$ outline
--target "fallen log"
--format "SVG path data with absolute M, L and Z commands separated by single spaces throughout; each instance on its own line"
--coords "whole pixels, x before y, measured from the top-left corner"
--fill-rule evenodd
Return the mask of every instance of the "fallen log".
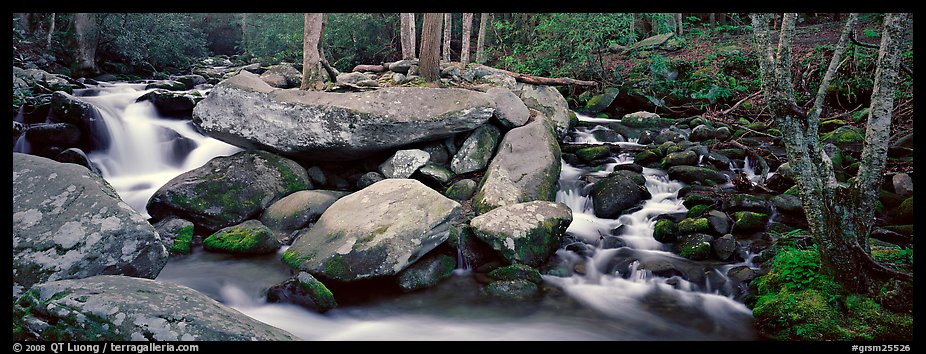
M 351 70 L 354 72 L 371 72 L 378 73 L 388 71 L 388 67 L 384 65 L 374 65 L 362 64 L 356 66 Z
M 570 78 L 549 78 L 517 73 L 508 71 L 507 70 L 497 69 L 497 70 L 515 78 L 516 81 L 531 84 L 553 86 L 565 85 L 586 86 L 596 86 L 598 82 L 591 81 L 577 80 Z

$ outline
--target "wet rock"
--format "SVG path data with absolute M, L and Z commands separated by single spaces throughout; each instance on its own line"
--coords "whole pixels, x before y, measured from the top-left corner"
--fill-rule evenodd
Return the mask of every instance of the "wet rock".
M 539 266 L 554 253 L 560 244 L 560 239 L 568 226 L 572 221 L 572 212 L 565 204 L 543 201 L 534 201 L 501 207 L 474 218 L 469 222 L 474 233 L 477 237 L 488 244 L 504 258 L 510 262 L 516 262 L 535 267 Z
M 676 121 L 672 119 L 661 118 L 658 114 L 642 111 L 640 111 L 624 115 L 621 123 L 626 126 L 633 128 L 662 128 L 667 127 L 673 124 Z
M 613 236 L 606 236 L 601 240 L 600 249 L 612 249 L 624 247 L 626 246 L 625 242 L 619 237 Z M 664 241 L 659 241 L 662 242 Z
M 653 235 L 654 239 L 662 243 L 671 243 L 676 241 L 679 233 L 677 224 L 671 220 L 667 219 L 661 219 L 656 222 Z
M 316 221 L 335 201 L 349 193 L 344 192 L 323 190 L 304 190 L 295 192 L 270 205 L 262 214 L 260 218 L 261 222 L 276 233 L 278 240 L 284 241 L 281 237 L 285 239 L 294 231 L 301 229 Z
M 522 301 L 534 299 L 540 295 L 540 289 L 536 284 L 525 280 L 504 280 L 500 281 L 494 281 L 488 284 L 485 291 L 490 295 L 501 299 Z
M 155 278 L 166 263 L 168 255 L 161 238 L 147 220 L 122 201 L 108 183 L 99 176 L 80 166 L 62 163 L 32 155 L 13 153 L 12 228 L 12 271 L 14 295 L 32 285 L 46 281 L 81 278 L 103 274 L 120 274 L 138 277 Z
M 737 194 L 730 198 L 729 202 L 725 210 L 729 212 L 742 211 L 750 211 L 758 213 L 768 214 L 772 212 L 767 201 L 761 197 L 748 194 Z
M 425 144 L 418 147 L 419 149 L 427 152 L 430 156 L 429 162 L 438 164 L 445 165 L 450 161 L 450 157 L 443 143 L 439 142 L 433 142 L 431 143 Z
M 727 182 L 727 176 L 716 170 L 704 167 L 688 166 L 673 166 L 668 169 L 668 174 L 670 178 L 686 183 L 699 183 L 703 185 L 708 185 L 721 184 Z
M 609 174 L 609 177 L 616 176 L 621 176 L 629 178 L 635 183 L 641 186 L 645 186 L 646 178 L 640 173 L 627 170 L 615 170 Z
M 69 163 L 79 165 L 84 167 L 88 169 L 94 173 L 100 175 L 101 173 L 99 169 L 96 165 L 91 162 L 90 160 L 82 150 L 78 148 L 68 148 L 61 152 L 55 159 L 56 161 L 64 163 Z
M 530 117 L 530 113 L 527 107 L 516 94 L 505 88 L 498 87 L 494 87 L 487 90 L 486 93 L 495 103 L 496 110 L 495 117 L 502 126 L 509 128 L 513 128 L 522 126 L 527 123 Z
M 251 318 L 210 298 L 202 293 L 180 285 L 124 276 L 104 275 L 75 280 L 58 280 L 37 285 L 17 300 L 13 310 L 22 320 L 24 332 L 38 340 L 51 341 L 71 340 L 84 341 L 138 341 L 142 340 L 171 341 L 188 340 L 211 341 L 238 341 L 251 340 L 274 341 L 299 339 L 289 333 Z
M 244 151 L 230 156 L 214 158 L 201 167 L 182 174 L 169 181 L 156 192 L 148 202 L 147 207 L 148 213 L 157 221 L 173 215 L 188 220 L 206 229 L 212 231 L 255 217 L 264 209 L 280 198 L 297 191 L 310 188 L 310 181 L 304 169 L 294 161 L 264 151 L 250 152 Z
M 714 234 L 718 235 L 722 235 L 731 232 L 732 228 L 732 221 L 729 216 L 725 213 L 720 211 L 712 210 L 707 213 L 707 218 L 710 229 Z
M 756 274 L 754 270 L 747 266 L 738 266 L 730 269 L 727 273 L 727 275 L 731 280 L 739 282 L 747 282 L 755 278 Z
M 768 215 L 763 213 L 759 213 L 748 211 L 733 212 L 733 218 L 735 221 L 733 231 L 741 233 L 743 232 L 764 230 L 767 222 L 768 222 Z
M 605 146 L 594 146 L 580 149 L 575 151 L 576 156 L 583 161 L 588 162 L 604 158 L 610 156 L 610 151 L 609 147 Z
M 661 158 L 659 153 L 652 149 L 648 150 L 645 150 L 636 154 L 634 157 L 634 164 L 645 166 L 654 166 L 659 162 Z
M 171 75 L 170 78 L 172 80 L 178 81 L 182 83 L 186 86 L 186 89 L 193 89 L 195 86 L 200 85 L 207 84 L 208 80 L 204 77 L 200 75 L 196 74 L 190 74 L 186 75 Z
M 710 229 L 709 223 L 707 218 L 687 218 L 678 223 L 678 230 L 679 234 L 684 235 L 696 233 L 707 233 Z
M 450 166 L 454 173 L 461 174 L 485 169 L 493 155 L 499 139 L 501 132 L 491 124 L 485 124 L 474 130 L 464 142 L 462 146 L 452 159 Z
M 306 172 L 314 186 L 322 186 L 327 184 L 328 180 L 326 175 L 322 169 L 317 166 L 314 166 L 307 169 Z
M 714 255 L 720 260 L 729 260 L 734 253 L 736 249 L 736 242 L 731 234 L 725 234 L 725 235 L 714 240 L 711 243 Z
M 83 137 L 81 132 L 77 126 L 67 123 L 44 123 L 32 125 L 27 127 L 24 133 L 25 138 L 31 145 L 33 150 L 38 150 L 49 147 L 59 147 L 63 148 L 83 146 L 82 141 Z
M 261 80 L 270 86 L 277 88 L 291 88 L 300 87 L 302 80 L 302 74 L 290 64 L 286 63 L 283 63 L 273 66 L 268 70 L 260 75 Z
M 379 171 L 387 178 L 397 178 L 404 179 L 409 177 L 421 167 L 425 165 L 428 161 L 430 156 L 427 152 L 417 149 L 412 149 L 408 150 L 399 150 L 379 166 Z
M 378 172 L 367 172 L 361 176 L 357 183 L 357 188 L 361 189 L 365 188 L 386 178 Z
M 441 254 L 436 254 L 422 258 L 407 268 L 398 275 L 398 285 L 404 291 L 412 291 L 425 288 L 432 287 L 442 280 L 449 278 L 452 274 L 456 266 L 456 260 L 449 256 Z
M 542 276 L 538 270 L 522 264 L 513 264 L 504 267 L 498 268 L 488 273 L 489 278 L 500 281 L 519 280 L 526 280 L 535 284 L 540 284 L 542 281 Z
M 895 193 L 900 196 L 905 197 L 913 195 L 913 180 L 908 174 L 904 173 L 897 173 L 892 178 L 892 182 Z
M 298 236 L 292 246 L 283 253 L 283 261 L 292 268 L 309 272 L 317 276 L 344 282 L 395 275 L 416 261 L 448 238 L 450 225 L 461 213 L 460 205 L 415 180 L 405 179 L 386 179 L 340 199 L 326 210 L 312 228 Z
M 614 172 L 624 170 L 633 172 L 638 173 L 642 173 L 643 169 L 643 167 L 639 165 L 634 163 L 629 163 L 631 164 L 622 164 L 616 165 L 613 169 Z
M 203 240 L 203 246 L 205 250 L 214 252 L 245 256 L 266 254 L 273 253 L 280 247 L 280 243 L 274 236 L 273 231 L 263 225 L 260 221 L 254 220 L 249 220 L 239 224 L 224 228 L 214 233 L 210 236 Z
M 145 86 L 145 89 L 154 89 L 174 91 L 179 91 L 188 90 L 187 85 L 182 82 L 174 80 L 160 80 L 155 82 L 149 83 Z
M 798 196 L 783 194 L 771 197 L 769 201 L 773 204 L 778 212 L 800 215 L 804 215 L 804 211 L 801 200 Z
M 436 183 L 445 184 L 451 180 L 455 175 L 452 171 L 438 164 L 431 162 L 425 163 L 425 165 L 418 169 L 418 172 L 423 179 Z
M 592 199 L 595 215 L 602 218 L 616 218 L 626 210 L 639 204 L 643 200 L 652 197 L 646 188 L 638 184 L 631 178 L 621 174 L 616 174 L 595 183 L 589 193 Z
M 157 231 L 169 252 L 175 254 L 190 254 L 191 248 L 194 232 L 194 225 L 189 221 L 177 218 L 170 218 L 159 221 L 153 225 Z
M 478 184 L 474 181 L 469 179 L 463 179 L 456 182 L 447 189 L 444 195 L 452 199 L 461 201 L 464 200 L 468 200 L 475 192 Z
M 672 166 L 687 165 L 696 165 L 698 161 L 698 155 L 693 151 L 683 151 L 669 154 L 662 160 L 662 165 L 664 168 L 668 168 Z
M 190 116 L 197 102 L 204 97 L 195 97 L 191 95 L 163 90 L 154 90 L 139 97 L 135 102 L 149 101 L 161 115 L 172 116 Z
M 712 249 L 711 242 L 713 241 L 713 237 L 709 235 L 697 233 L 680 237 L 679 241 L 673 245 L 673 251 L 683 257 L 694 260 L 707 260 L 712 254 Z
M 611 105 L 620 92 L 618 88 L 609 87 L 604 90 L 602 94 L 596 95 L 589 99 L 584 109 L 587 114 L 595 114 L 605 110 Z
M 267 296 L 267 302 L 274 303 L 291 303 L 319 312 L 326 312 L 337 307 L 337 303 L 332 292 L 320 281 L 307 272 L 299 272 L 296 276 L 281 283 L 273 286 L 268 289 Z

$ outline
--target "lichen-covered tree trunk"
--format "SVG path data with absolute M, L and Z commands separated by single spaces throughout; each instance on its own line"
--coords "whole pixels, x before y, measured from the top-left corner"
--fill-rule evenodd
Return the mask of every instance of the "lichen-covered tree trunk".
M 415 32 L 414 13 L 400 13 L 400 39 L 403 59 L 412 59 L 416 57 Z
M 451 61 L 450 45 L 452 28 L 452 13 L 444 13 L 443 26 L 442 60 L 447 62 Z
M 469 63 L 470 46 L 470 42 L 472 25 L 473 13 L 463 13 L 462 18 L 462 38 L 461 61 L 464 66 Z
M 442 17 L 440 13 L 425 13 L 422 29 L 422 36 L 420 52 L 419 65 L 420 74 L 429 82 L 435 82 L 439 80 L 440 76 L 439 61 L 440 53 L 441 19 Z
M 50 47 L 52 43 L 52 39 L 54 31 L 55 31 L 55 23 L 56 15 L 55 13 L 51 13 L 49 28 L 47 36 L 47 46 Z
M 677 34 L 681 35 L 684 34 L 683 23 L 683 17 L 682 13 L 677 13 L 675 14 L 676 18 L 677 30 Z
M 321 63 L 321 55 L 319 51 L 319 45 L 323 31 L 324 21 L 324 13 L 305 13 L 304 17 L 303 62 L 303 77 L 300 90 L 320 90 L 324 88 L 324 83 L 327 77 L 325 70 Z
M 78 41 L 77 70 L 77 74 L 83 76 L 95 75 L 98 71 L 95 61 L 96 50 L 98 42 L 98 28 L 94 14 L 90 13 L 76 13 L 74 22 L 77 41 Z
M 886 157 L 894 90 L 896 85 L 903 26 L 907 20 L 907 14 L 887 14 L 875 76 L 871 110 L 860 168 L 855 181 L 850 185 L 840 184 L 835 177 L 831 161 L 823 150 L 817 134 L 825 91 L 836 72 L 857 15 L 850 15 L 833 55 L 810 112 L 803 112 L 795 102 L 792 89 L 790 53 L 796 18 L 795 13 L 787 13 L 782 17 L 777 54 L 770 43 L 768 28 L 771 14 L 753 14 L 752 23 L 756 37 L 763 91 L 766 102 L 780 130 L 790 163 L 796 173 L 800 194 L 812 236 L 820 251 L 823 271 L 830 274 L 849 291 L 867 294 L 876 298 L 883 304 L 895 310 L 907 310 L 912 308 L 912 275 L 890 270 L 871 259 L 867 241 L 874 219 L 874 203 L 877 199 Z
M 244 53 L 248 53 L 247 46 L 247 13 L 242 13 L 241 26 L 241 33 L 242 37 L 241 42 L 241 49 Z
M 489 19 L 489 13 L 481 13 L 480 19 L 480 23 L 477 37 L 476 60 L 477 63 L 481 64 L 485 63 L 486 60 L 484 52 L 485 42 L 486 27 L 488 23 Z

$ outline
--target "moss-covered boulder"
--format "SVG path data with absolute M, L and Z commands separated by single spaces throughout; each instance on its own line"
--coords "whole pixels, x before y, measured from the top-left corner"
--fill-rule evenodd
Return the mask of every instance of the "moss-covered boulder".
M 769 204 L 765 199 L 759 196 L 748 194 L 737 194 L 730 198 L 728 205 L 727 203 L 726 211 L 730 212 L 741 211 L 751 211 L 759 213 L 769 214 L 771 211 Z
M 450 166 L 454 173 L 461 174 L 485 169 L 493 155 L 501 133 L 498 128 L 490 124 L 484 124 L 472 132 L 452 159 Z
M 750 211 L 741 211 L 733 213 L 734 224 L 733 231 L 738 232 L 759 231 L 764 229 L 769 219 L 768 214 L 752 212 Z
M 306 190 L 293 193 L 277 201 L 264 210 L 259 221 L 275 232 L 278 237 L 288 238 L 288 234 L 307 226 L 318 219 L 330 205 L 348 193 L 339 191 L 317 190 Z
M 596 160 L 608 157 L 610 155 L 610 151 L 609 147 L 605 146 L 594 146 L 580 149 L 575 151 L 575 155 L 579 157 L 582 161 L 586 162 L 590 162 Z
M 551 124 L 538 111 L 533 121 L 524 126 L 513 129 L 506 133 L 499 146 L 498 151 L 485 173 L 479 190 L 473 200 L 474 209 L 479 213 L 484 213 L 497 207 L 538 200 L 554 201 L 561 167 L 561 151 Z
M 679 234 L 684 235 L 696 233 L 707 233 L 710 229 L 709 223 L 707 218 L 685 218 L 678 223 L 678 230 Z
M 701 216 L 705 213 L 712 207 L 708 206 L 710 205 L 698 204 L 689 209 L 687 213 L 686 212 L 686 217 L 691 218 L 696 218 Z
M 769 197 L 769 201 L 779 213 L 785 213 L 797 215 L 802 215 L 804 211 L 800 197 L 794 195 L 784 194 Z
M 668 176 L 672 179 L 687 183 L 698 183 L 704 185 L 712 185 L 721 184 L 727 182 L 727 177 L 723 173 L 711 168 L 692 166 L 673 166 L 668 169 Z
M 481 240 L 487 243 L 507 261 L 520 263 L 535 267 L 539 266 L 549 258 L 560 245 L 560 238 L 572 220 L 572 212 L 565 204 L 543 201 L 532 201 L 498 208 L 472 219 L 470 224 L 475 235 Z
M 531 267 L 521 264 L 514 264 L 498 268 L 488 273 L 489 278 L 499 281 L 520 280 L 525 280 L 539 285 L 542 281 L 542 277 L 539 271 Z
M 447 189 L 444 194 L 447 197 L 456 200 L 461 201 L 470 199 L 475 192 L 477 187 L 477 183 L 470 179 L 463 179 L 456 182 Z
M 494 281 L 488 284 L 485 290 L 489 295 L 500 299 L 522 301 L 534 299 L 540 295 L 540 289 L 537 284 L 526 280 L 517 279 L 519 280 L 504 280 Z
M 404 270 L 399 274 L 397 279 L 399 288 L 405 291 L 412 291 L 425 288 L 432 287 L 442 280 L 450 277 L 456 267 L 456 260 L 452 257 L 441 254 L 436 254 L 422 258 Z
M 913 211 L 913 196 L 907 198 L 896 208 L 891 211 L 890 215 L 896 223 L 903 223 L 905 224 L 914 222 L 913 221 L 914 216 Z
M 156 221 L 172 216 L 182 218 L 211 231 L 235 224 L 254 217 L 277 200 L 296 191 L 307 189 L 311 184 L 304 169 L 294 161 L 263 151 L 240 152 L 231 156 L 214 158 L 201 167 L 182 174 L 169 181 L 152 196 L 147 205 L 148 212 Z
M 697 205 L 706 205 L 710 206 L 717 205 L 719 202 L 717 195 L 701 192 L 688 192 L 684 197 L 683 205 L 688 208 L 692 208 Z
M 677 241 L 678 232 L 678 228 L 676 223 L 669 219 L 661 219 L 656 222 L 653 235 L 654 239 L 660 242 L 665 243 L 671 243 Z
M 705 234 L 697 233 L 683 236 L 673 245 L 673 251 L 683 257 L 694 260 L 705 260 L 711 257 L 712 253 L 712 249 L 711 242 L 714 240 L 712 236 Z
M 698 142 L 717 138 L 719 134 L 717 130 L 706 125 L 702 124 L 697 126 L 693 128 L 689 135 L 689 140 L 694 142 Z M 726 131 L 729 132 L 729 130 Z
M 267 296 L 267 301 L 273 303 L 290 303 L 299 305 L 318 312 L 324 312 L 337 307 L 337 303 L 332 292 L 320 281 L 307 272 L 299 272 L 296 276 L 281 283 L 273 286 L 268 289 Z
M 664 168 L 668 168 L 673 166 L 686 165 L 696 165 L 698 161 L 698 155 L 694 151 L 686 150 L 687 151 L 676 152 L 668 154 L 665 158 L 662 159 L 661 164 Z
M 289 333 L 256 320 L 214 300 L 202 293 L 178 284 L 125 276 L 102 275 L 82 279 L 53 281 L 36 285 L 17 300 L 13 306 L 13 315 L 21 324 L 22 340 L 27 339 L 47 341 L 136 341 L 145 340 L 168 341 L 234 341 L 257 340 L 266 341 L 299 340 Z
M 280 243 L 275 237 L 273 231 L 256 220 L 249 220 L 240 224 L 224 228 L 214 233 L 203 240 L 203 246 L 205 250 L 214 252 L 238 255 L 256 255 L 274 253 L 280 247 Z
M 621 121 L 623 125 L 633 128 L 664 128 L 670 126 L 675 123 L 674 119 L 661 118 L 658 114 L 642 111 L 640 111 L 624 115 Z
M 623 170 L 617 169 L 610 173 L 607 177 L 620 176 L 628 178 L 635 183 L 641 186 L 645 186 L 646 180 L 642 173 L 634 171 L 628 170 Z
M 460 216 L 461 210 L 459 203 L 449 199 L 418 181 L 409 179 L 386 179 L 338 200 L 326 210 L 312 228 L 298 236 L 291 247 L 282 254 L 282 260 L 292 268 L 308 272 L 316 276 L 344 282 L 395 275 L 422 257 L 448 238 L 451 223 Z
M 596 95 L 589 99 L 585 106 L 584 111 L 588 114 L 592 114 L 592 115 L 605 110 L 612 104 L 620 92 L 618 88 L 609 87 L 604 90 L 602 94 Z
M 419 178 L 425 181 L 440 184 L 445 184 L 451 180 L 455 175 L 452 171 L 434 162 L 429 162 L 418 169 L 418 174 Z
M 865 131 L 861 128 L 850 126 L 842 126 L 832 131 L 821 135 L 821 140 L 825 143 L 832 143 L 841 146 L 849 144 L 855 144 L 863 142 L 865 137 Z
M 191 251 L 191 247 L 194 229 L 194 225 L 190 222 L 186 220 L 175 218 L 170 218 L 161 221 L 153 225 L 162 239 L 169 252 L 175 254 L 189 254 Z
M 649 149 L 637 153 L 634 157 L 634 164 L 645 166 L 651 166 L 659 162 L 661 158 L 661 156 L 656 149 Z
M 593 209 L 596 216 L 604 218 L 616 218 L 626 210 L 637 205 L 642 201 L 651 197 L 650 193 L 645 187 L 638 184 L 631 178 L 623 174 L 613 174 L 606 178 L 598 181 L 593 185 L 589 194 L 592 198 Z

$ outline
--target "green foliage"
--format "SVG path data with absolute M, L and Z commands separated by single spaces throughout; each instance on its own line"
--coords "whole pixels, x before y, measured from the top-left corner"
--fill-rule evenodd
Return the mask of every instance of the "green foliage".
M 100 50 L 104 52 L 96 54 L 102 63 L 114 61 L 133 67 L 148 69 L 178 71 L 186 70 L 193 62 L 207 54 L 205 34 L 201 30 L 191 27 L 194 19 L 192 14 L 172 13 L 123 13 L 121 14 L 101 14 L 97 17 L 100 27 Z
M 809 249 L 801 249 L 789 247 L 779 249 L 772 261 L 772 267 L 774 271 L 763 277 L 757 283 L 759 293 L 766 293 L 771 291 L 771 289 L 782 288 L 793 290 L 798 290 L 809 289 L 814 282 L 818 280 L 820 268 L 820 263 L 819 254 L 815 245 Z M 820 280 L 825 282 L 830 280 Z
M 277 63 L 283 61 L 297 63 L 302 63 L 302 47 L 304 23 L 304 15 L 296 13 L 253 13 L 248 15 L 248 23 L 246 51 L 259 58 L 266 63 Z

